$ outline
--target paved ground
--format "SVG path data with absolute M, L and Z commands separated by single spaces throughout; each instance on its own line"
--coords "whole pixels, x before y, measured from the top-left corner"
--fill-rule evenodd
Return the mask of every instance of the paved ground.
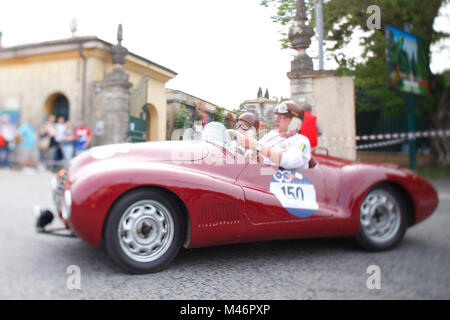
M 47 173 L 27 174 L 15 171 L 0 171 L 0 299 L 265 299 L 450 299 L 450 180 L 441 179 L 432 181 L 440 194 L 440 204 L 436 213 L 429 219 L 409 230 L 401 245 L 393 251 L 378 253 L 369 253 L 362 251 L 350 239 L 338 239 L 275 241 L 183 250 L 168 269 L 156 274 L 138 276 L 126 274 L 113 264 L 102 248 L 93 248 L 79 239 L 68 239 L 36 234 L 31 209 L 35 203 L 44 206 L 52 203 L 49 196 L 51 175 Z M 381 274 L 381 289 L 368 290 L 367 285 L 367 268 L 372 265 L 379 266 Z M 79 267 L 81 283 L 73 282 L 75 273 L 66 273 L 71 265 Z M 71 290 L 77 283 L 81 288 Z

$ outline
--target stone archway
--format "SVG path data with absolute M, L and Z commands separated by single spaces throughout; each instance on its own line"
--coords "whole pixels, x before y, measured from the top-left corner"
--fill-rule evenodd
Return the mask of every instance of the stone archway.
M 63 116 L 66 121 L 69 119 L 70 115 L 70 106 L 68 98 L 63 94 L 59 92 L 52 94 L 46 99 L 45 104 L 45 111 L 47 116 L 51 115 L 52 114 L 56 116 L 57 119 L 59 116 Z
M 159 120 L 158 114 L 156 109 L 153 104 L 148 103 L 147 106 L 147 141 L 154 141 L 158 140 Z

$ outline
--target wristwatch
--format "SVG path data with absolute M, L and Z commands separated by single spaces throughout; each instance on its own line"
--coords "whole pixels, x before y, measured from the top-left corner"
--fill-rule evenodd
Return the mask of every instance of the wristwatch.
M 259 143 L 258 143 L 255 148 L 255 149 L 257 152 L 261 152 L 263 146 Z

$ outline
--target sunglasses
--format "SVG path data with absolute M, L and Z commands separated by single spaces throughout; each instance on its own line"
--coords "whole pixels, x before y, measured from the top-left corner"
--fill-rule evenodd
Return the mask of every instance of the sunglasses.
M 241 127 L 242 129 L 246 131 L 250 129 L 250 126 L 246 124 L 242 123 L 237 123 L 235 129 L 237 130 Z

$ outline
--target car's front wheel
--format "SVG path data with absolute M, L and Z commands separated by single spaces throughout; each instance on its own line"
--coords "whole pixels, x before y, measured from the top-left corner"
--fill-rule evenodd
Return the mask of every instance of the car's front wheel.
M 389 185 L 380 185 L 370 190 L 364 199 L 360 209 L 360 229 L 356 238 L 360 245 L 369 250 L 381 251 L 382 250 L 388 250 L 394 247 L 401 241 L 405 234 L 407 227 L 407 208 L 404 199 L 396 189 Z
M 184 234 L 184 226 L 180 210 L 171 197 L 164 193 L 157 190 L 141 189 L 124 196 L 113 207 L 108 217 L 104 231 L 105 246 L 108 253 L 115 262 L 124 269 L 132 273 L 147 273 L 160 271 L 164 268 L 174 259 L 182 245 Z

